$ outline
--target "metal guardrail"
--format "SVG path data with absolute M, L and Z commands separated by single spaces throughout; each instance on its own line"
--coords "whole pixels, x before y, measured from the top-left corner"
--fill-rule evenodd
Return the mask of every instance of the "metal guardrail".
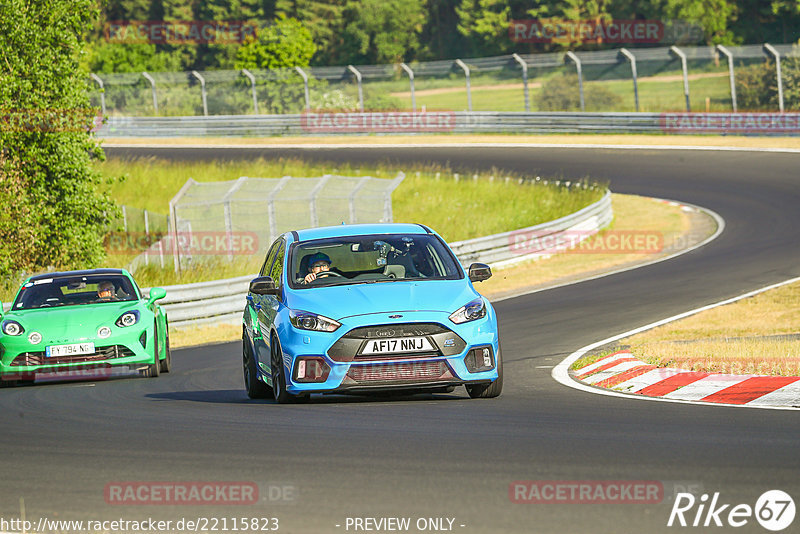
M 800 113 L 657 113 L 527 112 L 376 112 L 362 113 L 293 114 L 289 115 L 182 117 L 112 117 L 96 131 L 99 138 L 229 137 L 253 136 L 260 137 L 280 136 L 364 134 L 471 133 L 654 133 L 687 134 L 710 133 L 760 135 L 800 135 Z
M 538 238 L 548 238 L 552 241 L 559 241 L 561 236 L 577 231 L 586 237 L 610 224 L 613 215 L 610 192 L 606 192 L 602 199 L 581 210 L 556 220 L 526 228 L 449 244 L 462 264 L 466 266 L 474 262 L 488 263 L 494 267 L 498 267 L 529 259 L 542 253 L 538 251 L 528 253 L 514 249 L 514 237 L 518 235 L 529 236 L 534 235 Z M 170 326 L 177 327 L 198 326 L 212 324 L 236 324 L 240 322 L 249 283 L 256 274 L 216 281 L 166 286 L 167 296 L 160 302 L 168 314 Z M 10 308 L 10 303 L 3 303 L 4 312 Z M 142 291 L 145 295 L 149 294 L 149 288 Z
M 533 250 L 527 246 L 517 247 L 517 238 L 527 241 L 533 238 L 540 242 L 559 243 L 563 244 L 574 242 L 576 235 L 585 238 L 610 224 L 613 217 L 611 194 L 608 190 L 601 200 L 574 213 L 556 220 L 526 228 L 449 244 L 463 265 L 467 266 L 474 262 L 488 263 L 493 267 L 501 267 L 529 259 L 534 256 L 547 254 L 540 250 Z
M 467 265 L 474 262 L 484 262 L 496 267 L 524 260 L 542 254 L 539 252 L 523 253 L 513 248 L 513 236 L 518 235 L 532 235 L 557 241 L 560 235 L 578 230 L 587 236 L 608 225 L 613 217 L 610 192 L 606 192 L 602 199 L 579 211 L 559 219 L 523 229 L 452 243 L 452 247 L 462 264 Z M 229 279 L 202 283 L 166 286 L 167 297 L 161 301 L 168 315 L 171 327 L 197 326 L 207 324 L 239 323 L 250 281 L 256 274 Z

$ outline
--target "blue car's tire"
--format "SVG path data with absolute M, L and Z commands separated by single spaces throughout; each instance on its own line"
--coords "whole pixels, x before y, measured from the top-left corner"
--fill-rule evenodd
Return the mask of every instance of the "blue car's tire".
M 261 381 L 258 377 L 258 372 L 254 356 L 250 347 L 248 340 L 243 336 L 242 342 L 243 350 L 243 371 L 245 387 L 248 397 L 252 399 L 256 399 L 271 398 L 273 394 L 271 388 Z
M 470 398 L 493 398 L 497 397 L 501 394 L 503 387 L 503 373 L 502 358 L 501 355 L 498 359 L 497 364 L 498 378 L 493 382 L 486 384 L 467 385 L 465 386 Z
M 271 365 L 273 385 L 272 389 L 274 398 L 277 403 L 282 404 L 305 402 L 309 400 L 308 395 L 300 396 L 293 395 L 286 390 L 286 379 L 284 371 L 284 367 L 281 355 L 282 353 L 278 338 L 273 336 L 271 346 Z

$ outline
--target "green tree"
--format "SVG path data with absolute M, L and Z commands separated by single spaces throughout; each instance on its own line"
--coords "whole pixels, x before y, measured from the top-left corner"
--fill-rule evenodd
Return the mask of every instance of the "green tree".
M 511 19 L 511 7 L 506 0 L 462 0 L 461 4 L 455 9 L 459 18 L 458 31 L 473 42 L 472 50 L 470 55 L 499 54 L 505 53 L 513 47 L 513 43 L 508 36 L 508 29 Z
M 423 0 L 351 0 L 346 3 L 344 14 L 345 23 L 343 35 L 345 56 L 340 58 L 348 63 L 394 63 L 412 59 L 419 46 L 418 36 L 421 32 L 424 21 L 424 13 Z
M 249 38 L 236 52 L 236 69 L 246 68 L 275 69 L 308 66 L 310 61 L 316 50 L 310 30 L 299 21 L 281 14 L 273 24 L 261 29 L 258 33 L 256 38 Z
M 275 22 L 259 31 L 256 38 L 248 38 L 247 42 L 237 49 L 235 65 L 237 69 L 245 68 L 250 70 L 269 69 L 267 79 L 259 84 L 258 96 L 262 112 L 275 113 L 285 113 L 300 112 L 304 107 L 304 88 L 302 80 L 293 67 L 307 67 L 316 49 L 309 29 L 296 19 L 279 14 Z M 311 80 L 312 87 L 317 87 L 318 81 Z
M 312 59 L 312 65 L 329 65 L 340 64 L 344 61 L 342 49 L 343 44 L 342 29 L 345 25 L 343 14 L 346 0 L 275 0 L 275 12 L 300 20 L 307 26 L 317 47 L 317 52 Z
M 86 73 L 80 66 L 84 35 L 96 14 L 94 0 L 4 0 L 0 5 L 0 104 L 6 117 L 0 126 L 0 188 L 4 193 L 0 198 L 0 277 L 50 266 L 59 268 L 97 265 L 104 256 L 102 239 L 116 210 L 111 200 L 97 190 L 102 178 L 91 166 L 91 159 L 103 155 L 89 131 L 94 122 L 94 111 L 89 110 Z

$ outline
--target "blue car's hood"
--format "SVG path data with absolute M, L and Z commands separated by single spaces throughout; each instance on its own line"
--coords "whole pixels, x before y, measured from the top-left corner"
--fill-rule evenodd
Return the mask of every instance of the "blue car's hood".
M 292 292 L 288 302 L 289 308 L 316 313 L 338 320 L 356 315 L 375 313 L 406 311 L 431 311 L 451 313 L 478 296 L 464 279 L 411 282 L 392 282 L 350 285 L 335 287 L 322 287 Z

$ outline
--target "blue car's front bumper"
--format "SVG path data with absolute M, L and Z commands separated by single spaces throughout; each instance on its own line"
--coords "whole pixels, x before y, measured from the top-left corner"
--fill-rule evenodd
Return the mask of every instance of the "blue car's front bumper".
M 497 379 L 500 354 L 497 325 L 493 310 L 488 305 L 488 313 L 482 319 L 455 325 L 444 312 L 400 312 L 401 318 L 392 318 L 386 313 L 359 315 L 341 320 L 342 326 L 332 333 L 301 330 L 287 323 L 279 334 L 282 350 L 288 392 L 293 394 L 347 392 L 414 389 L 441 389 L 456 385 L 488 383 Z M 406 354 L 398 353 L 378 356 L 359 354 L 359 347 L 371 336 L 402 337 L 411 331 L 428 339 L 435 350 Z M 327 373 L 318 381 L 298 380 L 298 363 L 309 358 L 323 362 Z M 489 365 L 483 365 L 483 354 L 488 354 Z M 479 367 L 475 363 L 479 354 L 481 363 Z

